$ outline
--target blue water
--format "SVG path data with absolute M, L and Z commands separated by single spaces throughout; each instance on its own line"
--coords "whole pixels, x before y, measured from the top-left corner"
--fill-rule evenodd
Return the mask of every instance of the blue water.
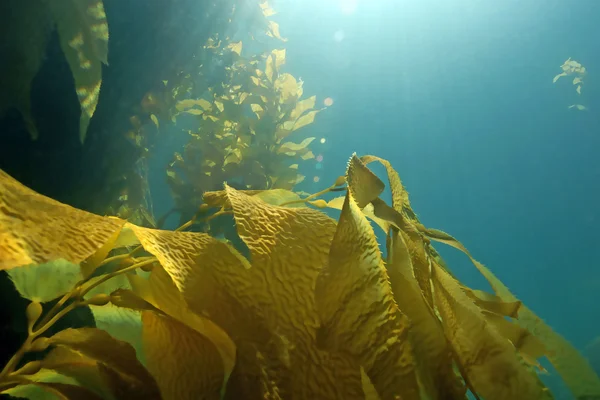
M 572 2 L 551 0 L 505 1 L 383 1 L 288 0 L 274 3 L 282 35 L 288 38 L 286 71 L 304 80 L 305 96 L 316 94 L 319 102 L 330 96 L 335 103 L 317 116 L 315 124 L 302 130 L 292 140 L 313 136 L 326 139 L 325 144 L 314 142 L 314 153 L 324 155 L 321 170 L 313 159 L 300 168 L 308 179 L 297 188 L 311 193 L 327 186 L 343 173 L 351 153 L 378 155 L 391 161 L 411 194 L 412 205 L 425 225 L 447 231 L 463 242 L 477 259 L 489 266 L 517 296 L 581 350 L 600 333 L 598 294 L 600 290 L 600 260 L 597 254 L 600 241 L 600 155 L 600 88 L 597 82 L 600 75 L 600 23 L 600 2 L 594 0 Z M 467 284 L 486 289 L 486 284 L 465 256 L 453 250 L 438 246 L 456 274 Z M 552 80 L 568 56 L 582 63 L 589 70 L 579 97 L 567 76 L 553 85 Z M 168 210 L 168 197 L 155 194 L 155 208 Z M 590 111 L 567 109 L 574 102 L 586 105 Z M 161 173 L 152 188 L 164 187 Z M 165 161 L 172 155 L 172 148 L 164 152 Z

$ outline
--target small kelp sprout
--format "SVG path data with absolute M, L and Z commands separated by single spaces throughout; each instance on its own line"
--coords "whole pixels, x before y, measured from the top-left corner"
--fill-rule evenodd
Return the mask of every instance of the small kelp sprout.
M 305 198 L 285 189 L 244 191 L 230 188 L 204 194 L 204 208 L 232 216 L 248 257 L 227 241 L 202 233 L 183 231 L 197 221 L 191 221 L 175 232 L 146 228 L 112 217 L 102 217 L 79 210 L 35 193 L 0 171 L 0 269 L 7 270 L 21 295 L 32 301 L 27 308 L 28 338 L 0 373 L 0 392 L 34 399 L 43 391 L 64 399 L 457 399 L 466 399 L 468 392 L 482 399 L 552 399 L 552 395 L 537 377 L 538 359 L 547 356 L 577 398 L 600 398 L 600 380 L 574 348 L 521 303 L 485 266 L 475 260 L 462 244 L 446 233 L 421 225 L 397 174 L 388 162 L 373 156 L 351 157 L 346 172 L 329 189 Z M 470 289 L 456 279 L 432 245 L 435 240 L 464 251 L 491 285 L 496 294 Z M 69 328 L 48 337 L 43 335 L 61 317 L 80 305 L 91 308 L 97 327 Z M 380 197 L 385 185 L 367 166 L 378 161 L 386 167 L 393 200 L 389 206 Z M 387 257 L 381 255 L 370 220 L 387 232 Z M 318 209 L 328 207 L 341 210 L 337 222 Z M 333 190 L 346 194 L 328 202 L 317 197 Z M 35 361 L 23 362 L 25 354 L 41 352 Z M 41 303 L 57 299 L 45 313 Z

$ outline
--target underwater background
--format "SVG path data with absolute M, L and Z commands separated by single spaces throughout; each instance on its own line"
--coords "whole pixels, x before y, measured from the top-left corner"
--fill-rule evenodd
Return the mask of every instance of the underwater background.
M 450 232 L 487 266 L 527 305 L 586 356 L 600 373 L 600 262 L 598 256 L 600 237 L 600 132 L 598 71 L 600 67 L 600 2 L 593 0 L 566 1 L 548 0 L 515 1 L 281 0 L 271 2 L 286 51 L 284 71 L 303 81 L 304 96 L 316 95 L 316 108 L 323 108 L 298 137 L 316 137 L 310 146 L 315 158 L 299 162 L 298 172 L 306 177 L 293 188 L 312 194 L 330 185 L 344 170 L 352 153 L 377 155 L 391 162 L 410 194 L 413 206 L 424 225 Z M 34 142 L 21 115 L 15 109 L 0 116 L 0 168 L 36 191 L 76 207 L 102 214 L 121 187 L 108 179 L 130 167 L 131 138 L 125 137 L 133 110 L 152 91 L 162 87 L 164 72 L 191 63 L 189 55 L 216 30 L 244 43 L 242 54 L 261 44 L 251 44 L 244 22 L 224 26 L 227 16 L 219 17 L 219 3 L 187 0 L 142 2 L 103 0 L 109 28 L 108 64 L 102 67 L 102 89 L 83 144 L 80 140 L 79 107 L 68 63 L 63 57 L 56 31 L 50 34 L 41 68 L 32 83 L 31 106 L 39 136 Z M 147 116 L 139 122 L 145 130 L 159 129 L 149 149 L 146 168 L 148 203 L 156 220 L 176 206 L 165 172 L 175 152 L 183 152 L 193 121 L 188 115 L 173 122 L 142 107 L 147 115 L 158 115 L 159 124 Z M 489 290 L 489 286 L 464 254 L 443 248 L 439 250 L 458 278 L 468 286 Z M 587 69 L 579 92 L 569 76 L 553 81 L 569 59 L 575 60 Z M 1 338 L 4 343 L 20 343 L 12 310 L 3 310 L 6 321 Z M 558 399 L 571 399 L 567 389 L 554 378 L 551 366 L 542 363 L 550 372 L 543 378 Z M 165 219 L 163 228 L 176 229 L 181 221 L 175 212 Z M 0 15 L 9 16 L 16 0 L 0 5 Z M 10 299 L 10 281 L 3 275 L 2 296 Z M 2 363 L 15 351 L 10 345 L 3 349 Z M 247 0 L 237 2 L 241 22 Z M 3 70 L 17 59 L 0 58 Z M 377 238 L 384 252 L 385 234 Z M 1 43 L 12 40 L 3 34 Z M 215 71 L 214 82 L 222 78 Z

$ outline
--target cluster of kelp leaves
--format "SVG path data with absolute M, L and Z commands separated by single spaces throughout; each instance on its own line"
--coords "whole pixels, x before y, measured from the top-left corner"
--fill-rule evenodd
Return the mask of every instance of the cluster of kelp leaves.
M 43 390 L 67 399 L 256 399 L 466 399 L 468 393 L 484 399 L 549 399 L 553 396 L 538 378 L 539 358 L 546 356 L 578 399 L 600 398 L 600 381 L 578 352 L 527 308 L 482 264 L 474 260 L 462 244 L 446 233 L 423 226 L 416 217 L 399 177 L 388 162 L 373 156 L 351 157 L 346 172 L 328 190 L 303 198 L 286 189 L 238 190 L 226 185 L 223 190 L 205 193 L 206 206 L 234 216 L 237 232 L 248 253 L 206 233 L 149 229 L 112 217 L 101 217 L 60 203 L 31 191 L 4 173 L 0 173 L 0 268 L 8 271 L 21 295 L 31 300 L 27 310 L 29 337 L 0 374 L 0 392 L 33 398 Z M 468 288 L 456 279 L 434 248 L 431 241 L 442 242 L 464 252 L 492 286 L 494 294 Z M 78 306 L 90 306 L 96 321 L 96 328 L 68 328 L 46 338 L 42 335 L 61 317 Z M 392 196 L 391 206 L 380 198 L 385 186 L 367 165 L 378 161 L 386 168 Z M 387 232 L 387 255 L 384 259 L 375 238 L 374 228 Z M 342 189 L 345 194 L 328 202 L 317 196 Z M 38 360 L 22 363 L 22 357 L 28 352 L 45 352 Z M 328 207 L 341 210 L 337 222 L 319 209 Z M 43 314 L 41 303 L 60 298 L 50 310 Z
M 291 189 L 305 178 L 298 171 L 300 162 L 315 158 L 309 147 L 314 138 L 305 138 L 298 143 L 289 140 L 288 136 L 313 122 L 320 109 L 316 109 L 316 96 L 303 98 L 303 82 L 292 75 L 281 70 L 286 61 L 286 50 L 280 46 L 272 50 L 256 51 L 265 46 L 250 40 L 255 53 L 242 55 L 243 41 L 233 41 L 231 37 L 215 33 L 199 48 L 197 60 L 163 81 L 162 89 L 147 93 L 142 102 L 143 115 L 131 116 L 131 130 L 126 135 L 140 151 L 140 160 L 144 161 L 155 138 L 141 121 L 145 118 L 153 122 L 156 132 L 164 130 L 166 124 L 179 122 L 192 128 L 186 129 L 189 139 L 181 153 L 176 152 L 165 173 L 176 207 L 155 223 L 144 202 L 147 196 L 138 195 L 147 184 L 132 178 L 123 202 L 115 202 L 108 212 L 144 226 L 160 226 L 173 211 L 179 213 L 182 223 L 196 214 L 204 192 L 219 189 L 224 181 L 237 188 L 256 190 L 271 188 Z M 287 41 L 279 34 L 279 25 L 270 19 L 276 12 L 265 1 L 255 3 L 252 31 L 247 36 L 254 38 L 253 32 L 260 33 L 278 43 Z
M 214 58 L 229 57 L 232 61 L 226 71 L 227 77 L 222 85 L 208 90 L 202 98 L 179 100 L 176 104 L 177 113 L 173 117 L 183 114 L 192 114 L 201 120 L 197 130 L 189 130 L 190 140 L 185 146 L 183 154 L 176 153 L 167 170 L 168 182 L 171 188 L 176 206 L 182 216 L 192 216 L 201 202 L 203 192 L 218 189 L 224 181 L 241 189 L 258 190 L 270 188 L 291 189 L 305 178 L 298 172 L 299 162 L 315 158 L 309 146 L 315 137 L 306 138 L 299 143 L 286 140 L 290 134 L 314 122 L 315 116 L 320 110 L 315 109 L 316 95 L 300 100 L 303 93 L 302 81 L 297 81 L 290 73 L 281 73 L 281 66 L 285 64 L 286 49 L 277 49 L 250 57 L 241 57 L 242 41 L 230 43 L 211 39 L 205 47 L 215 53 Z

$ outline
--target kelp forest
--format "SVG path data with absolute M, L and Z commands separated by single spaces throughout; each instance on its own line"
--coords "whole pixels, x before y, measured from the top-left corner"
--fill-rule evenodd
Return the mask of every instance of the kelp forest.
M 0 30 L 3 34 L 0 92 L 0 256 L 3 321 L 0 391 L 5 398 L 52 399 L 182 399 L 490 399 L 554 399 L 543 381 L 545 358 L 576 399 L 600 399 L 600 380 L 584 357 L 503 284 L 492 271 L 500 265 L 484 266 L 457 238 L 421 223 L 397 171 L 389 161 L 369 154 L 348 154 L 347 168 L 315 194 L 295 190 L 304 177 L 299 166 L 315 158 L 308 133 L 327 109 L 318 107 L 316 96 L 304 92 L 302 80 L 286 67 L 286 39 L 280 31 L 275 4 L 260 0 L 233 1 L 159 0 L 131 2 L 112 0 L 4 0 L 0 6 Z M 165 214 L 155 216 L 148 176 L 149 159 L 174 128 L 183 129 L 187 140 L 162 171 L 175 206 Z M 492 289 L 471 288 L 458 280 L 437 250 L 447 246 L 465 254 Z M 189 14 L 199 7 L 211 23 L 201 27 Z M 165 220 L 176 217 L 177 229 L 166 229 Z M 376 163 L 387 172 L 383 178 L 373 171 Z M 375 236 L 386 236 L 382 251 Z M 384 189 L 392 192 L 391 200 L 384 199 Z

